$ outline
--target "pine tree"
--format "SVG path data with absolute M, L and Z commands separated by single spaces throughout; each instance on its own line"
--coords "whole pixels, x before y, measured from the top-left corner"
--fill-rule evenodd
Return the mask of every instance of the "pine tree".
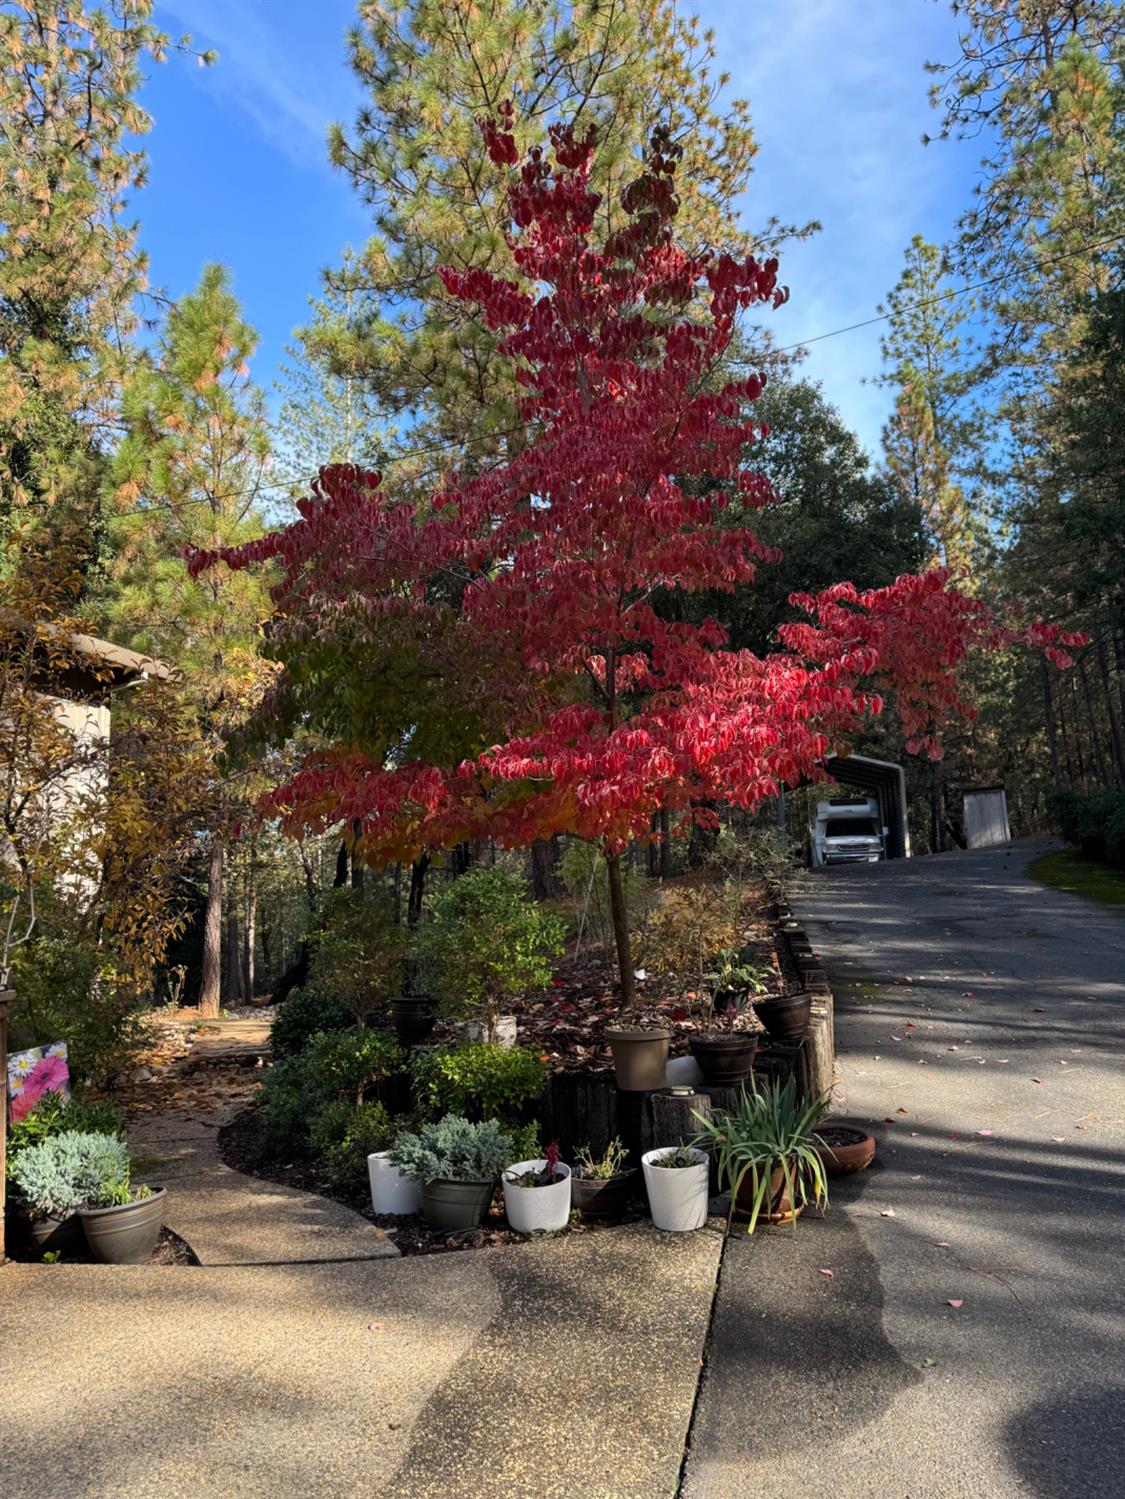
M 744 188 L 756 150 L 745 102 L 719 103 L 726 76 L 714 73 L 714 43 L 695 18 L 678 17 L 672 0 L 392 0 L 361 8 L 361 21 L 349 37 L 352 66 L 369 99 L 350 134 L 337 126 L 330 139 L 331 156 L 373 211 L 377 232 L 356 264 L 329 275 L 331 284 L 363 291 L 378 299 L 381 315 L 360 320 L 350 348 L 337 347 L 338 368 L 361 370 L 386 412 L 413 414 L 420 441 L 467 450 L 481 460 L 519 444 L 515 370 L 477 314 L 450 296 L 436 276 L 441 265 L 518 276 L 509 246 L 504 171 L 483 151 L 477 121 L 512 102 L 520 150 L 546 142 L 548 124 L 564 120 L 580 132 L 596 125 L 599 143 L 596 187 L 603 195 L 601 231 L 613 229 L 624 184 L 633 179 L 654 126 L 665 123 L 685 152 L 677 178 L 685 240 L 699 248 L 716 244 L 765 254 L 783 230 L 773 221 L 756 237 L 735 232 L 733 202 Z
M 285 350 L 290 362 L 282 365 L 278 390 L 282 399 L 274 429 L 275 470 L 294 500 L 306 494 L 321 465 L 347 463 L 375 470 L 384 464 L 390 434 L 368 386 L 352 362 L 354 333 L 376 314 L 369 297 L 353 289 L 354 255 L 346 251 L 341 287 L 329 287 L 320 299 L 310 299 L 312 321 L 296 333 L 296 343 Z
M 152 362 L 137 371 L 122 401 L 125 435 L 114 458 L 115 499 L 121 510 L 112 523 L 118 576 L 109 622 L 116 637 L 175 663 L 213 755 L 217 757 L 263 681 L 264 666 L 258 653 L 260 622 L 269 612 L 263 582 L 255 578 L 190 577 L 182 556 L 185 547 L 239 544 L 260 534 L 259 499 L 270 452 L 265 403 L 247 368 L 258 338 L 243 316 L 223 268 L 205 267 L 198 289 L 171 309 Z M 207 908 L 200 1008 L 215 1014 L 219 1005 L 224 844 L 238 804 L 239 786 L 225 777 L 224 808 L 210 829 Z
M 145 284 L 146 260 L 136 244 L 136 226 L 124 220 L 129 192 L 143 184 L 146 160 L 136 141 L 151 123 L 135 99 L 144 58 L 163 59 L 169 40 L 150 24 L 151 0 L 116 0 L 100 9 L 78 0 L 7 0 L 0 12 L 0 522 L 5 552 L 0 568 L 11 569 L 35 527 L 46 527 L 55 551 L 67 547 L 80 580 L 96 566 L 103 541 L 99 497 L 121 384 L 130 366 L 135 299 Z
M 946 275 L 941 251 L 916 234 L 906 252 L 904 272 L 880 310 L 888 316 L 880 348 L 886 368 L 876 382 L 896 391 L 895 409 L 882 434 L 887 473 L 901 494 L 915 506 L 930 542 L 932 559 L 963 574 L 970 574 L 987 531 L 987 517 L 978 491 L 967 494 L 980 453 L 978 420 L 969 403 L 972 388 L 971 349 L 965 330 L 976 308 L 971 299 L 957 296 Z

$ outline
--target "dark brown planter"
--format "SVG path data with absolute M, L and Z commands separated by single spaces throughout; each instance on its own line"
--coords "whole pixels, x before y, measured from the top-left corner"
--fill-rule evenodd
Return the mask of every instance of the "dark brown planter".
M 728 989 L 717 991 L 713 998 L 713 1010 L 718 1015 L 724 1015 L 729 1007 L 733 1007 L 738 1014 L 743 1014 L 749 1006 L 750 1000 L 749 989 Z
M 464 1181 L 449 1179 L 437 1179 L 423 1185 L 421 1192 L 421 1209 L 423 1217 L 430 1228 L 445 1232 L 465 1231 L 479 1227 L 487 1213 L 493 1197 L 494 1185 L 492 1181 Z
M 692 1036 L 689 1049 L 702 1071 L 705 1083 L 719 1086 L 736 1084 L 744 1080 L 751 1073 L 758 1042 L 757 1034 L 741 1032 L 732 1034 Z
M 436 1022 L 436 1004 L 430 996 L 403 996 L 391 1000 L 391 1020 L 399 1043 L 405 1048 L 421 1044 L 428 1038 Z
M 847 1176 L 863 1170 L 872 1162 L 876 1149 L 875 1138 L 861 1127 L 830 1121 L 817 1129 L 817 1136 L 823 1143 L 816 1151 L 828 1176 Z
M 25 1240 L 35 1252 L 41 1255 L 46 1252 L 59 1253 L 73 1252 L 82 1245 L 82 1225 L 78 1213 L 74 1213 L 62 1218 L 52 1216 L 36 1219 L 24 1216 L 20 1224 Z
M 798 993 L 756 1001 L 753 1008 L 772 1040 L 793 1043 L 802 1041 L 809 1027 L 812 999 L 808 993 Z
M 99 1208 L 83 1208 L 80 1216 L 87 1243 L 96 1260 L 106 1264 L 127 1265 L 146 1263 L 150 1259 L 157 1242 L 163 1222 L 166 1188 L 160 1187 L 147 1196 L 128 1204 Z
M 578 1210 L 584 1218 L 608 1218 L 621 1216 L 625 1212 L 636 1187 L 637 1171 L 631 1170 L 606 1179 L 582 1178 L 572 1174 L 571 1181 L 571 1194 L 572 1206 Z
M 612 1050 L 618 1090 L 629 1092 L 652 1091 L 666 1086 L 666 1070 L 672 1031 L 666 1027 L 650 1028 L 619 1026 L 607 1028 L 604 1035 Z

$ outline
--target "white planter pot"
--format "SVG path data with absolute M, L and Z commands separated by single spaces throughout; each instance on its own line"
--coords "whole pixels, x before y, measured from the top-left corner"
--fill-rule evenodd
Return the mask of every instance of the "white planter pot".
M 571 1167 L 560 1162 L 555 1170 L 563 1176 L 549 1186 L 527 1187 L 512 1184 L 508 1179 L 510 1175 L 521 1175 L 527 1171 L 544 1169 L 545 1161 L 540 1159 L 517 1162 L 505 1169 L 502 1178 L 506 1214 L 510 1225 L 515 1231 L 526 1234 L 557 1231 L 565 1227 L 568 1221 L 571 1207 Z
M 704 1082 L 703 1074 L 694 1057 L 688 1056 L 669 1059 L 666 1068 L 666 1086 L 685 1086 L 696 1087 Z
M 691 1154 L 698 1161 L 697 1165 L 678 1169 L 652 1166 L 654 1159 L 670 1154 L 670 1146 L 647 1151 L 642 1157 L 643 1174 L 653 1223 L 658 1229 L 674 1232 L 684 1232 L 696 1230 L 704 1226 L 708 1215 L 709 1193 L 708 1183 L 709 1159 L 702 1151 L 692 1150 Z
M 482 1023 L 474 1021 L 466 1023 L 466 1036 L 469 1043 L 491 1042 L 507 1048 L 515 1047 L 517 1039 L 517 1017 L 513 1015 L 499 1016 L 491 1029 Z
M 377 1214 L 416 1214 L 420 1208 L 421 1187 L 418 1183 L 401 1175 L 399 1171 L 390 1161 L 390 1152 L 386 1151 L 371 1154 L 367 1158 L 373 1211 Z

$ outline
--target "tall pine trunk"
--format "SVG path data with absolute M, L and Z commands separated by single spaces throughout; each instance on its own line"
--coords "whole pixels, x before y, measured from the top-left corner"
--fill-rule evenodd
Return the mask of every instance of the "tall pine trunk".
M 208 868 L 207 899 L 204 925 L 202 963 L 199 999 L 199 1010 L 202 1015 L 216 1017 L 220 1014 L 221 996 L 222 943 L 222 911 L 224 848 L 222 835 L 217 832 L 212 837 Z
M 246 875 L 244 953 L 244 989 L 247 1002 L 253 1003 L 255 992 L 255 947 L 256 937 L 257 891 L 256 879 L 257 867 L 255 842 L 251 841 Z
M 231 908 L 228 912 L 226 926 L 227 936 L 226 989 L 227 1005 L 233 1008 L 241 1004 L 243 999 L 242 972 L 242 956 L 238 914 L 231 901 Z

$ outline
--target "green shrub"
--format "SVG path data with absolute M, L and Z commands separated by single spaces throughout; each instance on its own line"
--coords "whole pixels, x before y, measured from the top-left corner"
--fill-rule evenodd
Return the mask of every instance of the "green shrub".
M 1086 859 L 1103 860 L 1125 867 L 1125 790 L 1104 788 L 1088 792 L 1079 792 L 1066 788 L 1053 788 L 1047 795 L 1047 810 L 1052 821 L 1066 841 L 1079 847 Z
M 399 1070 L 403 1062 L 403 1053 L 391 1037 L 373 1030 L 353 1031 L 315 1035 L 302 1052 L 274 1062 L 265 1077 L 260 1098 L 258 1144 L 264 1155 L 275 1158 L 307 1155 L 312 1147 L 310 1132 L 314 1118 L 329 1104 L 342 1101 L 354 1110 L 362 1103 L 365 1090 Z
M 540 1099 L 550 1068 L 535 1054 L 525 1049 L 504 1047 L 488 1042 L 453 1048 L 431 1048 L 415 1052 L 412 1069 L 414 1092 L 418 1106 L 435 1115 L 454 1113 L 475 1121 L 491 1117 L 509 1122 L 521 1119 L 528 1107 Z
M 124 1136 L 122 1116 L 108 1101 L 90 1102 L 55 1091 L 50 1091 L 42 1096 L 25 1117 L 9 1126 L 7 1153 L 7 1175 L 11 1178 L 13 1161 L 22 1150 L 65 1132 L 89 1133 Z
M 553 973 L 553 961 L 562 951 L 565 923 L 529 900 L 523 878 L 498 868 L 481 867 L 465 873 L 431 901 L 417 942 L 424 985 L 437 997 L 443 1014 L 454 1020 L 478 1016 L 490 1029 L 507 1001 L 547 986 Z
M 370 1153 L 390 1149 L 398 1131 L 382 1103 L 365 1103 L 356 1107 L 342 1100 L 327 1104 L 315 1117 L 310 1128 L 310 1144 L 317 1158 L 323 1160 L 336 1186 L 360 1191 L 367 1181 L 367 1158 Z
M 1125 794 L 1120 798 L 1120 804 L 1107 823 L 1105 837 L 1107 862 L 1117 869 L 1125 870 Z
M 598 846 L 577 838 L 568 838 L 559 863 L 559 877 L 576 904 L 575 927 L 592 937 L 608 950 L 612 950 L 614 941 L 606 862 Z M 641 920 L 652 893 L 652 883 L 630 862 L 622 862 L 621 869 L 622 887 L 629 926 L 633 930 Z
M 295 1055 L 304 1049 L 316 1034 L 345 1031 L 353 1027 L 354 1021 L 352 1013 L 344 1003 L 322 990 L 308 986 L 286 1000 L 279 1008 L 270 1033 L 272 1055 L 276 1059 Z
M 496 1178 L 504 1168 L 517 1158 L 512 1137 L 502 1131 L 496 1120 L 487 1120 L 475 1124 L 450 1113 L 439 1121 L 425 1124 L 417 1133 L 409 1132 L 400 1135 L 391 1153 L 391 1160 L 403 1174 L 422 1184 L 440 1178 L 459 1180 L 487 1180 Z
M 339 888 L 330 892 L 310 941 L 309 983 L 347 1006 L 355 1022 L 362 1024 L 367 1013 L 386 1007 L 388 1001 L 402 991 L 404 965 L 411 938 L 408 928 L 397 920 L 393 905 L 385 892 L 363 888 Z
M 13 1163 L 12 1179 L 31 1212 L 37 1216 L 69 1214 L 85 1204 L 99 1202 L 107 1190 L 129 1181 L 129 1159 L 124 1141 L 112 1135 L 83 1132 L 63 1132 L 21 1150 Z

